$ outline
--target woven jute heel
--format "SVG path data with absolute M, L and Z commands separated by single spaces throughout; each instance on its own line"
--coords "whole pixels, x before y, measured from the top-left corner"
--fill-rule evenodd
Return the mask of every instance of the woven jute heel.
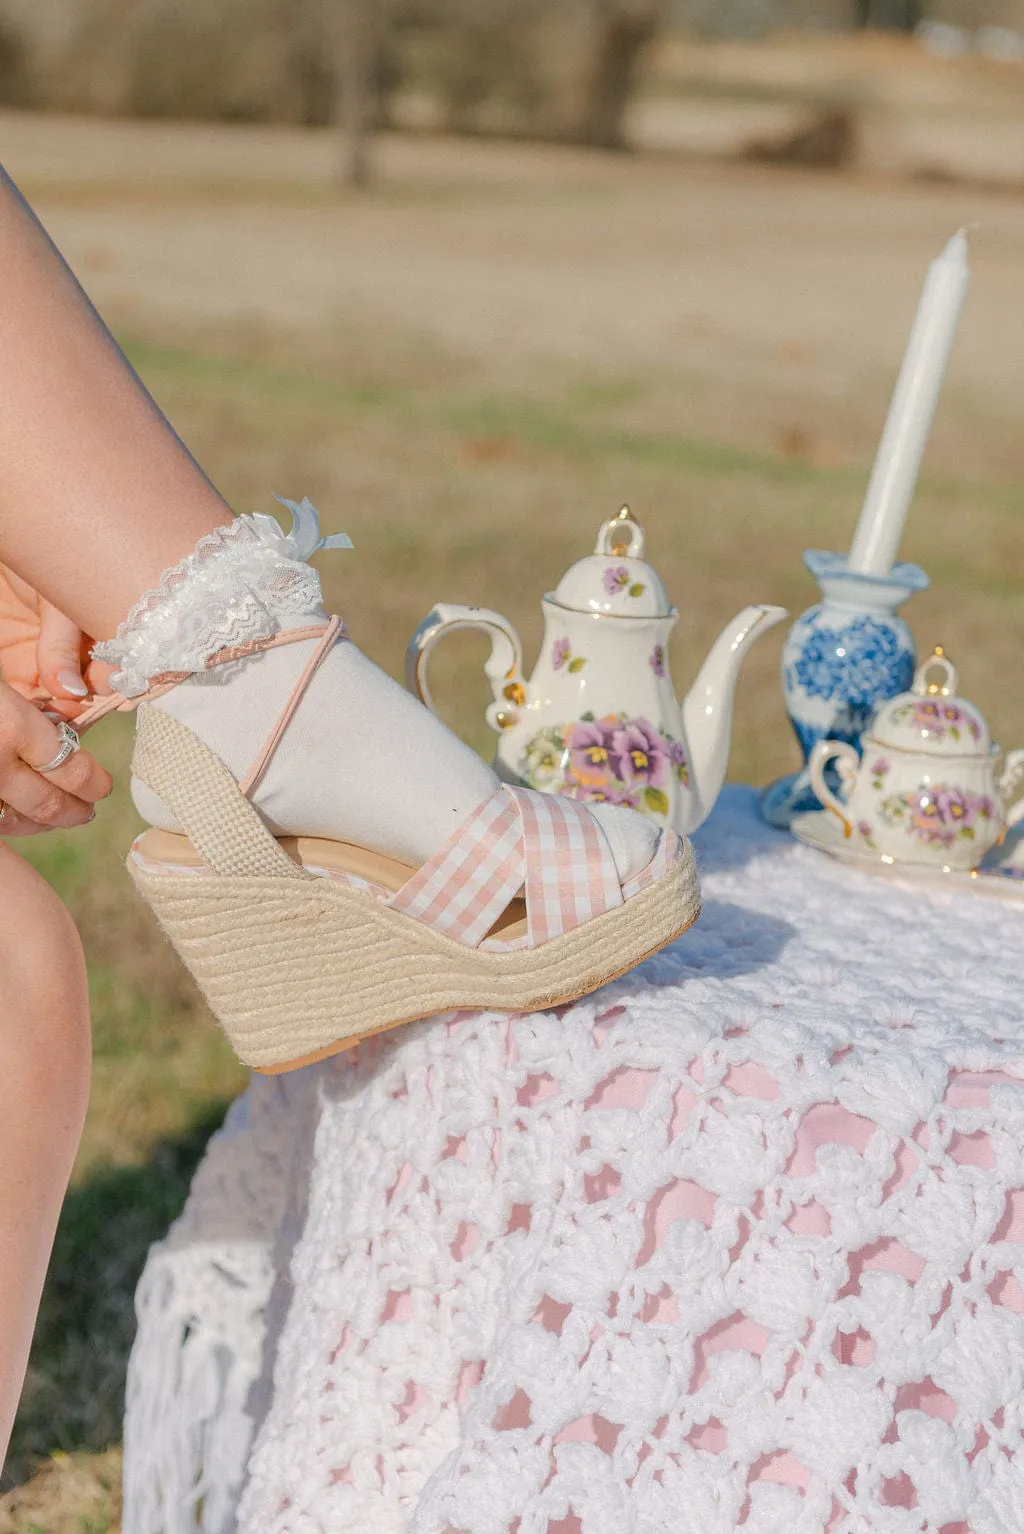
M 278 844 L 219 759 L 172 717 L 149 706 L 140 709 L 133 771 L 171 807 L 205 866 L 206 872 L 152 871 L 130 856 L 129 873 L 197 982 L 242 1062 L 264 1073 L 285 1070 L 346 1048 L 369 1035 L 456 1008 L 528 1013 L 574 1000 L 623 973 L 686 930 L 699 915 L 699 888 L 688 843 L 667 873 L 623 903 L 536 947 L 501 950 L 469 946 L 391 908 L 370 893 L 308 873 Z

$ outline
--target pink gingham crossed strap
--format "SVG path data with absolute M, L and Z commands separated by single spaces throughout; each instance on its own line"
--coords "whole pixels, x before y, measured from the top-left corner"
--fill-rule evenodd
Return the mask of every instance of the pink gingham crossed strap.
M 682 840 L 677 833 L 669 829 L 663 829 L 650 862 L 622 885 L 623 898 L 627 901 L 665 875 L 680 858 L 682 850 Z
M 469 946 L 478 946 L 514 897 L 525 894 L 529 946 L 535 947 L 623 903 L 624 894 L 610 847 L 601 827 L 585 806 L 572 800 L 505 786 L 480 805 L 447 844 L 415 874 L 389 902 L 392 907 Z M 638 889 L 659 875 L 654 866 L 665 860 L 665 869 L 678 853 L 678 839 L 671 832 L 662 837 L 652 863 L 629 883 Z

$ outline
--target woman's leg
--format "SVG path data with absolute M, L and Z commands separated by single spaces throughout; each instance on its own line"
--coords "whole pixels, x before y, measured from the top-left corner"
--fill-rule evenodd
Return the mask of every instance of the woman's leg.
M 188 554 L 201 537 L 230 520 L 231 511 L 181 443 L 137 377 L 24 199 L 0 166 L 0 371 L 6 382 L 0 417 L 0 558 L 91 635 L 109 637 L 142 592 L 156 586 L 162 572 Z
M 90 1070 L 90 1033 L 85 971 L 78 935 L 68 913 L 42 879 L 18 856 L 0 842 L 0 1118 L 0 1239 L 4 1251 L 0 1267 L 0 1463 L 5 1453 L 23 1381 L 36 1313 L 57 1221 L 80 1136 L 87 1101 Z
M 102 639 L 112 635 L 138 600 L 205 537 L 230 521 L 232 514 L 155 406 L 13 183 L 4 176 L 0 188 L 0 375 L 18 381 L 0 408 L 0 562 L 6 563 L 84 630 Z M 433 855 L 499 784 L 479 758 L 350 643 L 331 652 L 252 799 L 277 834 L 304 834 L 351 841 L 417 866 Z M 246 773 L 288 700 L 315 640 L 256 655 L 223 673 L 203 671 L 204 658 L 227 647 L 323 619 L 318 584 L 299 543 L 269 539 L 266 524 L 240 523 L 205 544 L 201 571 L 194 560 L 178 570 L 157 607 L 134 617 L 102 657 L 120 666 L 113 687 L 139 695 L 150 677 L 167 672 L 195 673 L 158 703 L 216 751 L 237 779 Z M 646 821 L 602 805 L 598 809 L 622 878 L 636 873 L 653 854 L 655 833 Z M 177 824 L 157 797 L 138 787 L 135 802 L 150 823 L 173 830 Z
M 10 177 L 0 174 L 0 374 L 17 382 L 0 405 L 0 562 L 6 563 L 86 632 L 101 638 L 112 636 L 142 594 L 158 586 L 162 574 L 188 556 L 200 539 L 231 522 L 232 514 L 151 399 Z M 483 763 L 350 645 L 339 646 L 318 681 L 316 746 L 282 751 L 262 794 L 273 796 L 281 829 L 347 837 L 423 862 L 491 790 L 494 779 Z M 217 673 L 212 686 L 184 685 L 165 703 L 240 773 L 249 765 L 292 689 L 310 647 L 299 643 L 237 667 L 229 684 Z M 410 783 L 397 795 L 382 791 L 374 771 L 382 754 L 406 758 Z M 415 762 L 438 776 L 443 806 L 440 813 L 412 782 Z M 320 603 L 316 579 L 310 611 L 274 619 L 283 628 L 315 620 Z M 168 650 L 157 669 L 178 670 L 178 657 Z M 142 810 L 159 823 L 159 807 L 146 802 Z M 323 693 L 331 697 L 325 720 Z

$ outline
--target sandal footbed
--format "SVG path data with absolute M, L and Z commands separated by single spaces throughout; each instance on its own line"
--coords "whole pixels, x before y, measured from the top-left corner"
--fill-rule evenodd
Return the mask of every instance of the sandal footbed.
M 310 870 L 324 869 L 328 874 L 345 875 L 366 880 L 382 887 L 390 893 L 397 893 L 417 871 L 414 867 L 357 845 L 344 842 L 312 837 L 280 837 L 277 843 L 297 865 Z M 202 868 L 207 867 L 201 855 L 186 836 L 152 828 L 137 839 L 132 848 L 147 862 L 172 871 L 175 867 Z M 513 900 L 492 926 L 486 937 L 512 941 L 527 934 L 525 905 L 521 898 Z

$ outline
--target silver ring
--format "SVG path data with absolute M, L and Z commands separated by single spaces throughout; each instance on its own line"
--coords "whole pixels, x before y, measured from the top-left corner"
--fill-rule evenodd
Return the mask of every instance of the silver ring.
M 66 721 L 62 721 L 59 727 L 59 732 L 61 743 L 59 751 L 53 759 L 45 764 L 33 768 L 40 773 L 49 773 L 61 766 L 69 757 L 80 749 L 80 742 L 78 734 Z

